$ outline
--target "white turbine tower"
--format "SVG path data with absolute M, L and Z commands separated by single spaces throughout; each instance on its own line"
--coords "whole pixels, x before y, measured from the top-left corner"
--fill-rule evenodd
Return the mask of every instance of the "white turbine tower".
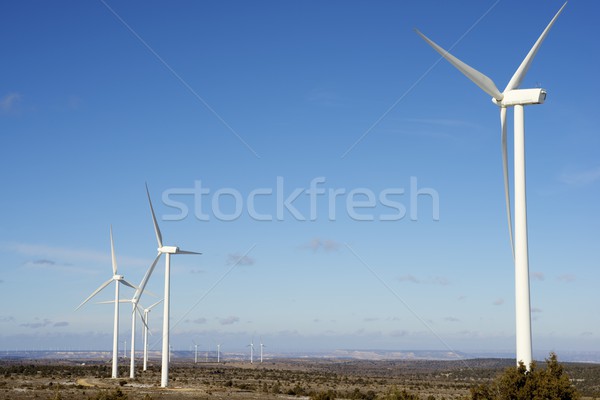
M 180 254 L 202 254 L 197 252 L 185 251 L 176 246 L 164 246 L 162 240 L 162 235 L 156 219 L 147 184 L 146 186 L 147 195 L 151 211 L 153 223 L 158 245 L 158 254 L 149 270 L 147 274 L 149 277 L 162 254 L 165 254 L 165 273 L 164 296 L 163 328 L 162 347 L 161 387 L 168 387 L 168 378 L 170 355 L 169 337 L 170 333 L 170 260 L 171 255 Z
M 148 325 L 148 321 L 149 313 L 152 309 L 154 307 L 162 302 L 164 300 L 161 300 L 143 309 L 144 332 L 143 341 L 144 339 L 143 362 L 143 371 L 147 371 L 148 351 L 148 334 L 149 330 Z
M 250 344 L 246 347 L 250 347 L 250 362 L 252 365 L 253 361 L 253 357 L 254 349 L 253 339 L 252 339 Z
M 217 344 L 217 363 L 220 363 L 220 350 L 221 344 Z
M 76 308 L 76 310 L 83 306 L 83 305 L 112 282 L 115 282 L 114 318 L 113 333 L 112 366 L 112 378 L 118 378 L 118 334 L 119 312 L 119 287 L 121 283 L 132 288 L 138 289 L 124 279 L 123 275 L 118 275 L 116 258 L 115 254 L 112 230 L 112 225 L 110 229 L 110 234 L 111 256 L 113 276 L 99 287 Z
M 195 350 L 194 355 L 194 364 L 197 364 L 198 354 L 198 343 L 197 345 L 195 341 L 193 341 Z
M 524 125 L 524 105 L 543 104 L 546 97 L 546 91 L 540 88 L 536 89 L 518 89 L 529 68 L 531 63 L 544 39 L 567 3 L 564 3 L 537 40 L 514 74 L 503 92 L 499 90 L 490 78 L 459 60 L 417 30 L 420 36 L 449 62 L 484 91 L 491 96 L 494 103 L 500 107 L 501 135 L 505 195 L 509 233 L 515 266 L 516 340 L 516 356 L 517 364 L 522 361 L 529 370 L 532 359 L 531 311 L 530 306 L 527 225 L 526 202 Z M 514 240 L 513 233 L 508 170 L 506 111 L 507 107 L 514 107 L 514 163 L 515 221 Z
M 263 348 L 265 347 L 262 341 L 262 337 L 260 340 L 260 363 L 263 363 Z

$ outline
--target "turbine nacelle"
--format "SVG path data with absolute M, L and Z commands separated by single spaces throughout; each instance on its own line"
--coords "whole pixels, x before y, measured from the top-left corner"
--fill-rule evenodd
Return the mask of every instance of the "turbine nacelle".
M 123 275 L 114 275 L 113 278 L 113 280 L 120 281 L 121 281 L 125 278 L 124 277 Z
M 503 95 L 502 99 L 498 100 L 492 97 L 492 102 L 497 105 L 501 107 L 509 107 L 517 105 L 526 105 L 543 104 L 546 98 L 546 90 L 539 88 L 533 89 L 518 89 L 506 91 Z
M 157 248 L 158 252 L 165 254 L 176 254 L 180 252 L 179 248 L 176 246 L 163 246 L 161 247 Z

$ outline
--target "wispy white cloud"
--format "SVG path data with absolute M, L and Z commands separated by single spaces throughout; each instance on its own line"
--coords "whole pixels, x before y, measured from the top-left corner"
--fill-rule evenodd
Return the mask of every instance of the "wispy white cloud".
M 208 321 L 206 320 L 208 319 L 200 317 L 202 318 L 197 318 L 192 320 L 188 319 L 184 321 L 188 323 L 199 324 L 204 324 Z
M 3 113 L 8 113 L 14 111 L 15 111 L 17 105 L 23 97 L 18 93 L 9 93 L 0 99 L 0 111 Z
M 444 320 L 448 322 L 460 322 L 460 319 L 459 319 L 455 317 L 445 317 Z
M 398 280 L 400 282 L 408 282 L 416 284 L 429 284 L 440 285 L 445 286 L 450 284 L 448 279 L 446 277 L 438 276 L 431 277 L 425 278 L 418 278 L 410 274 L 399 277 Z
M 591 184 L 600 181 L 600 166 L 590 168 L 581 170 L 563 172 L 558 176 L 558 180 L 563 183 L 568 185 L 577 186 L 583 186 Z
M 231 253 L 233 254 L 228 254 L 227 261 L 227 265 L 238 265 L 245 266 L 252 265 L 255 263 L 255 259 L 247 255 L 243 255 L 239 253 Z
M 306 98 L 311 103 L 319 106 L 326 107 L 338 107 L 344 105 L 344 99 L 337 93 L 331 90 L 321 89 L 314 89 L 309 92 Z
M 55 261 L 46 259 L 39 259 L 31 262 L 32 264 L 37 265 L 55 265 L 56 263 Z
M 64 327 L 69 325 L 69 322 L 65 321 L 53 322 L 52 320 L 45 318 L 43 319 L 35 318 L 34 322 L 21 323 L 19 326 L 33 329 L 37 329 L 45 327 Z
M 191 269 L 190 272 L 192 274 L 202 274 L 206 272 L 205 270 L 199 269 Z
M 573 282 L 576 280 L 576 276 L 572 274 L 565 274 L 558 277 L 558 279 L 559 281 L 567 283 Z
M 329 239 L 313 238 L 311 241 L 303 245 L 301 248 L 311 250 L 315 252 L 322 250 L 326 252 L 332 252 L 340 250 L 341 244 L 334 240 Z
M 446 127 L 472 128 L 478 129 L 482 126 L 472 123 L 474 122 L 464 120 L 460 120 L 443 118 L 405 118 L 401 121 L 405 122 L 418 124 L 425 125 L 430 125 Z
M 236 323 L 240 321 L 240 318 L 236 316 L 228 316 L 230 317 L 221 318 L 219 319 L 219 323 L 222 325 L 231 325 Z
M 545 277 L 544 273 L 540 272 L 533 272 L 532 275 L 533 280 L 538 281 L 542 281 L 546 278 Z
M 403 282 L 409 282 L 417 284 L 422 283 L 417 278 L 410 274 L 406 274 L 408 275 L 404 275 L 398 278 L 398 281 Z
M 494 300 L 492 304 L 496 306 L 498 306 L 504 304 L 504 299 L 501 298 Z
M 0 243 L 0 251 L 17 253 L 34 258 L 24 265 L 30 267 L 65 269 L 71 272 L 89 272 L 86 269 L 73 267 L 74 264 L 93 263 L 102 263 L 110 265 L 111 261 L 110 255 L 110 251 L 102 252 L 86 249 L 77 249 L 38 244 L 11 242 Z M 150 261 L 137 258 L 127 257 L 120 257 L 117 253 L 117 258 L 119 265 L 123 265 L 139 267 L 147 267 Z

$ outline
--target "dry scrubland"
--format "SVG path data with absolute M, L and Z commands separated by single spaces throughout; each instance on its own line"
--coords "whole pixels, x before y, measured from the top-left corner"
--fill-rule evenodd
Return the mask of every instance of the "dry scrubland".
M 110 364 L 86 360 L 86 365 L 79 365 L 72 361 L 0 360 L 0 399 L 90 399 L 94 400 L 135 399 L 309 399 L 382 399 L 395 398 L 433 400 L 467 399 L 471 386 L 489 381 L 514 364 L 511 360 L 485 359 L 458 361 L 360 361 L 279 359 L 259 364 L 229 362 L 220 364 L 176 362 L 172 363 L 170 389 L 159 388 L 160 370 L 156 365 L 146 372 L 140 372 L 135 380 L 128 379 L 128 368 L 120 367 L 121 379 L 110 379 Z M 562 363 L 584 399 L 600 399 L 600 364 Z

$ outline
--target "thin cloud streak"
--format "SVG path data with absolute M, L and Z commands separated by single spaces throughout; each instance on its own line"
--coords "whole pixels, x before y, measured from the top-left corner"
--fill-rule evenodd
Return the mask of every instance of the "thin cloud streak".
M 303 245 L 302 248 L 311 250 L 315 252 L 322 250 L 326 252 L 330 252 L 339 251 L 341 244 L 334 240 L 328 239 L 314 238 L 308 243 Z
M 589 168 L 590 169 L 568 172 L 564 172 L 559 175 L 558 180 L 563 183 L 567 185 L 574 186 L 584 186 L 592 184 L 600 180 L 600 166 Z
M 111 261 L 110 252 L 108 246 L 106 252 L 99 252 L 94 250 L 82 249 L 76 249 L 39 244 L 22 243 L 12 242 L 0 243 L 0 251 L 11 252 L 37 258 L 27 264 L 41 266 L 56 266 L 60 264 L 63 266 L 70 266 L 74 263 L 107 263 L 109 266 Z M 121 257 L 117 254 L 119 264 L 130 266 L 145 267 L 149 267 L 149 260 L 143 260 L 138 258 L 126 257 Z M 79 268 L 78 271 L 90 271 Z
M 400 282 L 408 282 L 416 284 L 433 284 L 445 286 L 449 285 L 448 279 L 444 277 L 437 276 L 424 279 L 420 279 L 410 274 L 399 277 L 398 280 Z
M 9 113 L 15 111 L 15 108 L 22 98 L 22 96 L 18 93 L 10 93 L 1 98 L 0 101 L 0 111 L 3 113 Z

